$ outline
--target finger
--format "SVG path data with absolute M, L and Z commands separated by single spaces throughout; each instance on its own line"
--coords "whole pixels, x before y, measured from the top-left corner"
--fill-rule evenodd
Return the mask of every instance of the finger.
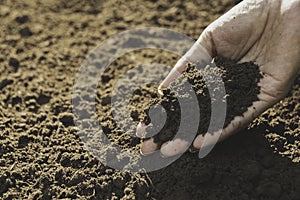
M 188 63 L 208 62 L 212 61 L 211 60 L 211 57 L 207 50 L 203 47 L 201 46 L 199 42 L 196 42 L 184 56 L 180 59 L 178 61 L 172 69 L 168 75 L 162 82 L 159 86 L 158 89 L 159 94 L 163 95 L 163 94 L 162 90 L 170 85 L 170 83 L 174 81 L 178 76 L 184 72 Z
M 247 125 L 263 112 L 270 106 L 273 104 L 268 101 L 261 100 L 253 103 L 254 104 L 250 107 L 248 109 L 243 115 L 244 116 L 236 116 L 225 129 L 217 131 L 212 134 L 211 133 L 207 133 L 203 136 L 204 135 L 200 135 L 196 137 L 193 143 L 193 147 L 196 149 L 200 149 L 199 156 L 201 158 L 205 157 L 212 149 L 216 143 L 221 141 L 233 134 Z M 259 95 L 260 99 L 265 98 L 265 94 L 261 94 Z
M 154 142 L 154 138 L 151 138 L 143 141 L 141 146 L 140 153 L 143 155 L 147 155 L 153 153 L 157 150 L 158 150 L 158 146 L 159 147 L 157 143 Z
M 163 157 L 171 157 L 180 154 L 184 153 L 188 148 L 189 146 L 189 142 L 182 139 L 177 138 L 177 139 L 170 141 L 167 142 L 162 145 L 160 150 Z
M 139 123 L 136 128 L 136 136 L 140 138 L 144 138 L 146 135 L 146 128 L 149 126 L 145 124 L 146 123 L 140 122 Z

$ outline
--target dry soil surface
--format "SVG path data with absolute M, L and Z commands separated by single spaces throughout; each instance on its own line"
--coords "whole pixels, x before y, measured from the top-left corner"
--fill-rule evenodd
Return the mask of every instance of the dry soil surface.
M 127 30 L 149 26 L 165 27 L 185 34 L 196 39 L 206 26 L 237 3 L 235 0 L 200 0 L 191 2 L 187 1 L 133 1 L 123 2 L 115 0 L 111 1 L 81 1 L 77 0 L 63 1 L 24 1 L 2 0 L 0 4 L 1 25 L 0 30 L 0 184 L 0 199 L 61 199 L 65 198 L 94 199 L 235 199 L 243 200 L 258 199 L 300 199 L 300 125 L 300 80 L 299 75 L 288 96 L 264 113 L 247 128 L 219 145 L 204 159 L 199 160 L 196 154 L 186 153 L 167 167 L 153 172 L 145 173 L 132 173 L 115 170 L 98 161 L 91 153 L 85 149 L 82 140 L 82 134 L 74 124 L 74 116 L 72 112 L 72 98 L 75 76 L 84 59 L 93 48 L 114 34 Z M 126 133 L 119 132 L 109 120 L 113 117 L 109 108 L 109 97 L 113 81 L 130 69 L 134 69 L 145 63 L 160 63 L 166 66 L 157 71 L 157 76 L 164 77 L 177 60 L 179 56 L 160 50 L 142 50 L 127 54 L 114 62 L 106 74 L 112 77 L 102 77 L 97 89 L 98 119 L 104 126 L 111 141 L 123 147 L 138 151 L 140 141 L 130 135 L 134 130 L 134 126 L 130 127 Z M 130 159 L 125 156 L 119 158 L 118 162 Z M 122 121 L 119 126 L 126 126 L 126 121 Z M 74 97 L 89 99 L 89 95 L 82 97 Z M 88 129 L 89 124 L 83 126 Z

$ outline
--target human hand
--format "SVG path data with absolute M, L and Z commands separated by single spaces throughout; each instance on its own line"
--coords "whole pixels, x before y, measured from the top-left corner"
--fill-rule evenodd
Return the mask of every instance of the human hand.
M 280 1 L 262 0 L 244 0 L 207 27 L 190 50 L 176 64 L 170 73 L 163 82 L 159 85 L 159 93 L 164 88 L 168 87 L 171 82 L 181 73 L 185 70 L 185 67 L 188 62 L 209 62 L 212 57 L 218 56 L 228 58 L 240 62 L 254 61 L 258 65 L 263 77 L 259 83 L 261 90 L 257 101 L 241 116 L 236 116 L 227 127 L 219 131 L 219 134 L 210 134 L 200 135 L 196 137 L 193 143 L 193 147 L 200 150 L 215 144 L 216 140 L 221 141 L 244 127 L 263 112 L 284 97 L 287 93 L 294 79 L 299 72 L 300 66 L 300 19 L 299 15 L 300 11 L 300 0 L 284 0 Z M 162 156 L 169 157 L 183 152 L 188 149 L 188 142 L 180 139 L 176 139 L 163 144 L 160 149 Z M 141 149 L 141 154 L 148 154 L 158 150 L 158 146 L 151 137 L 150 139 L 143 141 Z M 140 123 L 137 129 L 137 134 L 142 135 L 146 128 Z M 214 135 L 220 136 L 217 139 Z

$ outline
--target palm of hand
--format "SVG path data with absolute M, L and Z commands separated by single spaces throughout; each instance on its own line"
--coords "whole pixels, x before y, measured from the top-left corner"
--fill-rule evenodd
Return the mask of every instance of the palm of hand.
M 276 1 L 254 0 L 245 0 L 218 19 L 205 29 L 195 44 L 193 48 L 188 52 L 183 60 L 179 60 L 175 67 L 179 73 L 183 71 L 183 67 L 187 61 L 197 61 L 206 60 L 208 56 L 203 56 L 206 52 L 211 57 L 220 56 L 241 62 L 253 61 L 258 65 L 263 76 L 259 83 L 261 90 L 258 99 L 242 116 L 238 116 L 224 129 L 219 131 L 220 134 L 206 134 L 205 137 L 198 135 L 192 144 L 196 149 L 200 149 L 200 157 L 201 155 L 201 150 L 208 146 L 213 145 L 218 141 L 222 140 L 235 132 L 249 123 L 256 117 L 285 96 L 300 68 L 300 22 L 298 14 L 300 11 L 300 0 L 290 1 L 291 0 Z M 186 142 L 178 140 L 168 142 L 162 146 L 161 151 L 162 155 L 167 156 L 171 156 L 187 149 Z M 147 153 L 156 149 L 156 146 L 151 139 L 143 143 L 142 150 Z M 160 87 L 166 87 L 173 78 L 167 77 Z M 206 51 L 204 54 L 202 49 Z M 218 135 L 218 137 L 211 136 Z
M 300 39 L 299 34 L 300 24 L 297 16 L 297 12 L 300 8 L 299 3 L 290 1 L 288 5 L 282 6 L 279 1 L 274 1 L 270 3 L 266 1 L 257 2 L 253 3 L 251 1 L 236 7 L 230 12 L 223 16 L 212 24 L 206 30 L 200 37 L 198 41 L 201 45 L 205 47 L 211 55 L 220 55 L 240 62 L 253 61 L 260 66 L 260 70 L 263 76 L 259 84 L 261 88 L 261 92 L 258 97 L 259 101 L 253 103 L 253 106 L 249 108 L 243 117 L 236 117 L 229 126 L 224 129 L 221 136 L 221 140 L 225 138 L 250 122 L 256 117 L 285 96 L 288 91 L 290 86 L 299 70 Z M 200 137 L 195 140 L 194 145 L 197 148 L 201 148 L 204 138 Z M 295 24 L 290 22 L 295 20 Z

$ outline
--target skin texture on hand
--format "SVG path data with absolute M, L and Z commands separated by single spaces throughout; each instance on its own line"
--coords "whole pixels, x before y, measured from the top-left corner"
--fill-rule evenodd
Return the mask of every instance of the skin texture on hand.
M 219 137 L 217 138 L 211 134 L 200 135 L 195 138 L 193 145 L 196 149 L 200 149 L 200 157 L 205 156 L 208 152 L 201 153 L 202 149 L 215 144 L 216 140 L 220 141 L 241 129 L 251 122 L 254 118 L 279 101 L 288 93 L 289 89 L 300 69 L 300 0 L 244 0 L 207 27 L 190 50 L 186 54 L 183 58 L 179 60 L 170 74 L 161 84 L 159 89 L 168 87 L 169 83 L 173 81 L 179 73 L 182 73 L 187 62 L 209 62 L 209 58 L 217 56 L 228 58 L 240 62 L 254 61 L 258 65 L 263 76 L 259 83 L 261 90 L 258 99 L 242 116 L 238 116 L 224 129 L 219 131 Z M 188 148 L 185 141 L 176 138 L 176 141 L 170 141 L 163 145 L 161 149 L 162 155 L 166 157 L 175 155 L 184 152 Z M 157 146 L 152 139 L 144 141 L 142 145 L 141 152 L 147 154 L 157 150 Z

